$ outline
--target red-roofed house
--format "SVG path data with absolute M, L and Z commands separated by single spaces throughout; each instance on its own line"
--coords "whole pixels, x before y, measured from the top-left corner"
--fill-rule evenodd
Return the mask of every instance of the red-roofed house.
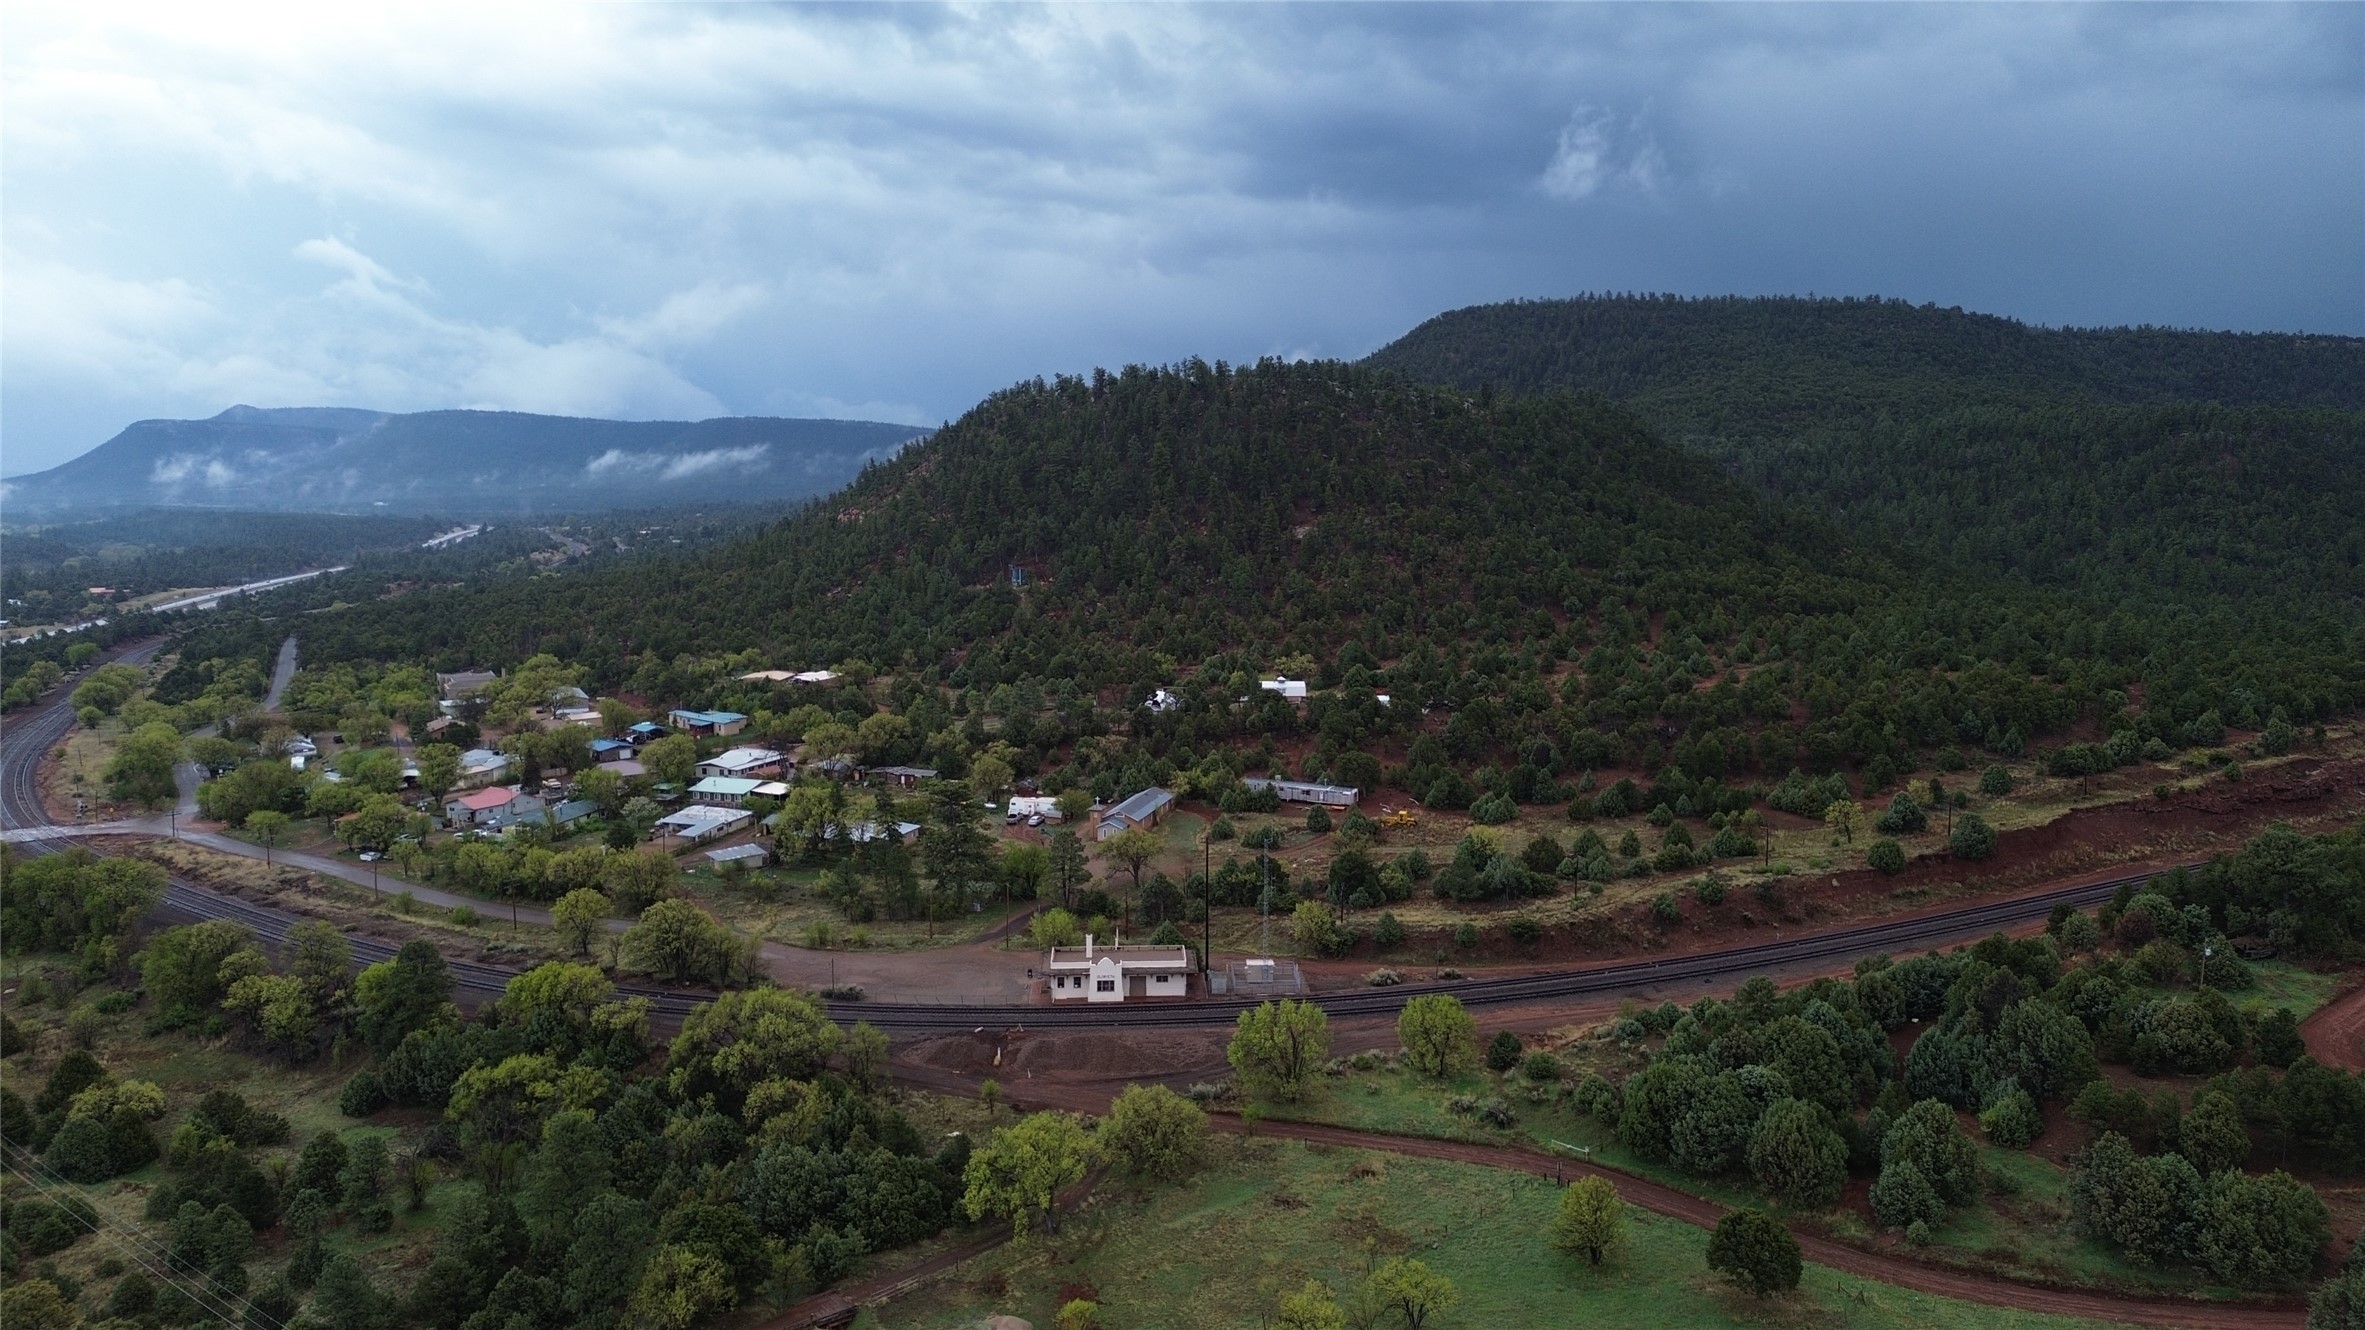
M 443 806 L 447 821 L 454 827 L 475 827 L 498 828 L 542 816 L 545 807 L 539 797 L 524 793 L 515 787 L 494 786 L 449 796 Z

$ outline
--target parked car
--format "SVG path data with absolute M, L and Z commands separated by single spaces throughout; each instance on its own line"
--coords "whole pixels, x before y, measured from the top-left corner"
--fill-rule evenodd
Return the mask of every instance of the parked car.
M 382 856 L 376 851 L 365 851 L 359 853 L 358 858 L 362 863 L 373 863 L 379 861 Z
M 1029 814 L 1026 820 L 1026 825 L 1031 828 L 1041 828 L 1045 823 L 1045 819 L 1042 813 Z

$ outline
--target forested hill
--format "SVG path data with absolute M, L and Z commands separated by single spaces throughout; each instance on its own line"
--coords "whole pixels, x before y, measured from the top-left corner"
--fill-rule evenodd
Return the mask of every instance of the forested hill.
M 2331 599 L 2350 612 L 2365 603 L 2365 417 L 2365 339 L 2151 329 L 2042 329 L 1988 316 L 1880 300 L 1599 297 L 1472 307 L 1429 320 L 1367 361 L 1421 381 L 1523 394 L 1594 391 L 1624 403 L 1671 438 L 1767 492 L 1806 503 L 1843 524 L 1958 563 L 2104 597 Z
M 1181 684 L 1218 716 L 1258 672 L 1307 669 L 1326 685 L 1387 687 L 1404 703 L 1453 698 L 1464 758 L 1535 740 L 1567 760 L 1677 761 L 1697 771 L 1785 771 L 1793 762 L 1897 761 L 1932 745 L 2034 738 L 2126 704 L 2128 684 L 2143 681 L 2150 719 L 2168 732 L 2213 712 L 2261 720 L 2278 707 L 2304 721 L 2365 706 L 2365 632 L 2316 619 L 2204 615 L 2135 601 L 2100 612 L 2066 598 L 1850 541 L 1832 524 L 1764 499 L 1600 399 L 1485 397 L 1336 363 L 1191 364 L 1010 388 L 812 509 L 722 550 L 579 575 L 490 581 L 379 598 L 368 588 L 308 585 L 252 612 L 283 615 L 337 598 L 349 607 L 306 619 L 306 660 L 395 660 L 441 668 L 508 666 L 539 650 L 586 667 L 586 686 L 627 689 L 662 704 L 793 707 L 734 677 L 749 668 L 869 662 L 904 679 L 991 691 L 1008 682 L 1138 701 L 1153 686 Z M 191 659 L 269 650 L 280 625 L 222 618 L 190 644 Z
M 730 417 L 694 422 L 598 420 L 492 411 L 437 411 L 407 414 L 341 409 L 260 409 L 238 405 L 206 420 L 141 420 L 81 457 L 45 472 L 10 479 L 5 490 L 10 512 L 18 520 L 130 506 L 502 515 L 807 498 L 843 486 L 868 461 L 886 457 L 925 430 L 876 422 Z
M 1389 655 L 1414 643 L 1546 641 L 1605 597 L 1631 598 L 1738 629 L 1738 616 L 1843 613 L 1890 594 L 1899 577 L 1887 564 L 1850 553 L 1827 526 L 1786 516 L 1606 405 L 1475 400 L 1338 364 L 1193 365 L 1027 384 L 994 395 L 928 442 L 864 472 L 852 487 L 760 536 L 710 555 L 605 575 L 405 597 L 364 618 L 416 619 L 383 645 L 396 652 L 433 623 L 475 627 L 481 651 L 508 656 L 534 641 L 570 654 L 709 652 L 756 646 L 801 658 L 970 667 L 1112 680 L 1145 669 L 1153 653 L 1183 663 L 1234 650 L 1325 655 L 1358 638 Z

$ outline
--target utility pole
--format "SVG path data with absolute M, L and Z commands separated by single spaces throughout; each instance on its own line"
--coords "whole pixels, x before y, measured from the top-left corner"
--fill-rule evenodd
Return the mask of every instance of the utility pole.
M 1203 988 L 1205 977 L 1211 972 L 1212 918 L 1211 832 L 1211 828 L 1203 833 L 1203 937 L 1202 960 Z

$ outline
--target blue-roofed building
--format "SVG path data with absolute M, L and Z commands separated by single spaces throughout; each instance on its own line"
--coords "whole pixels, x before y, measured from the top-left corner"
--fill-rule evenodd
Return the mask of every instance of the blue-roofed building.
M 564 827 L 596 813 L 597 805 L 589 800 L 570 800 L 550 807 L 549 816 L 553 824 Z
M 589 748 L 596 762 L 631 760 L 637 756 L 638 746 L 635 742 L 623 739 L 602 738 L 591 741 Z
M 643 721 L 628 727 L 625 732 L 626 737 L 638 743 L 646 743 L 658 738 L 666 737 L 669 733 L 666 727 L 650 721 Z
M 669 712 L 669 719 L 677 729 L 695 736 L 724 736 L 735 735 L 744 729 L 748 719 L 746 715 L 736 712 L 677 709 Z
M 1099 819 L 1096 839 L 1104 840 L 1132 827 L 1153 827 L 1159 824 L 1174 805 L 1177 797 L 1172 791 L 1153 786 L 1136 793 L 1102 812 Z

